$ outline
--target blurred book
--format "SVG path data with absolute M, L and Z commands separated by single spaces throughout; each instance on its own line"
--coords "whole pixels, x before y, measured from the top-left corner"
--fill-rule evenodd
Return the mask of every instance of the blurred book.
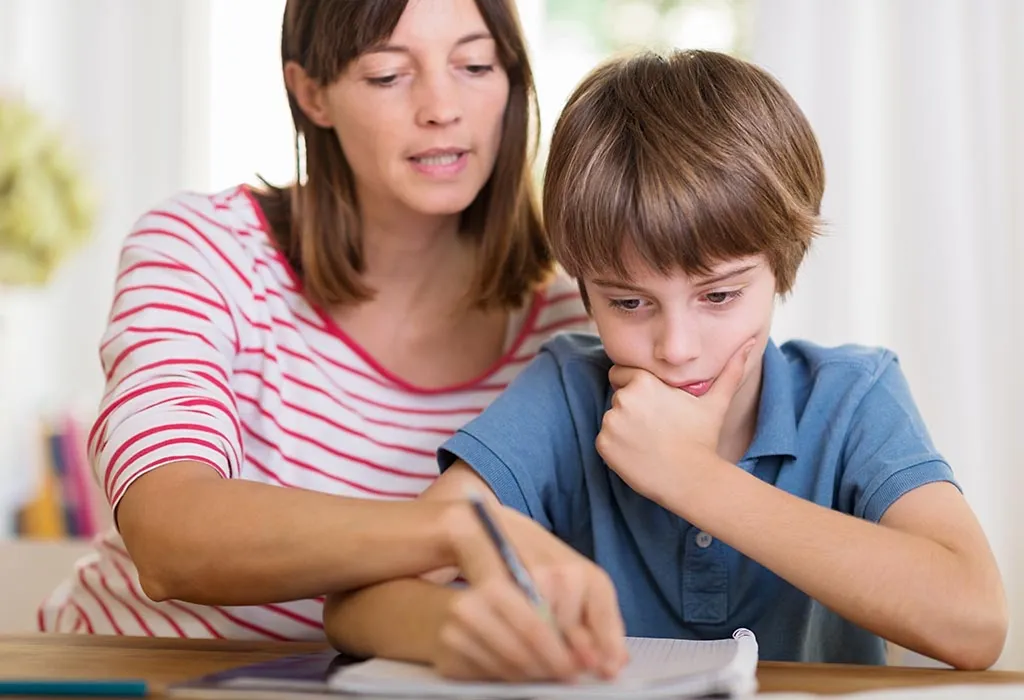
M 15 520 L 15 534 L 20 537 L 38 539 L 91 538 L 109 523 L 108 509 L 101 490 L 94 480 L 86 449 L 86 433 L 81 422 L 70 412 L 42 423 L 40 433 L 42 459 L 38 465 L 40 472 L 35 493 L 20 507 Z

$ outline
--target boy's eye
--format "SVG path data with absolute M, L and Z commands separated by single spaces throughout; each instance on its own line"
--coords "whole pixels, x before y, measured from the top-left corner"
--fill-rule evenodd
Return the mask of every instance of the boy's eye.
M 710 304 L 714 306 L 723 306 L 739 298 L 742 294 L 742 290 L 732 290 L 730 291 L 719 291 L 709 292 L 704 295 L 704 299 Z
M 390 86 L 397 80 L 398 76 L 397 74 L 373 77 L 369 77 L 366 79 L 368 83 L 375 86 L 384 87 Z
M 609 300 L 610 305 L 617 310 L 630 312 L 638 310 L 642 305 L 642 300 L 635 298 L 629 298 L 625 299 L 613 299 Z

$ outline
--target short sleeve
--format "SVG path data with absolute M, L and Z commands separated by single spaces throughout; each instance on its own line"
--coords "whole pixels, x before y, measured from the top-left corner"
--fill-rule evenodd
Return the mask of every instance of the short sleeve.
M 122 246 L 114 300 L 99 352 L 107 386 L 87 448 L 97 478 L 114 510 L 128 487 L 141 475 L 177 460 L 204 463 L 226 478 L 237 476 L 243 459 L 241 430 L 234 393 L 230 385 L 231 366 L 239 340 L 235 312 L 215 261 L 229 269 L 226 241 L 217 241 L 213 225 L 205 224 L 180 202 L 174 199 L 142 216 Z
M 950 467 L 933 445 L 923 420 L 913 400 L 909 387 L 897 361 L 891 356 L 878 378 L 868 390 L 853 415 L 843 455 L 843 468 L 839 488 L 839 504 L 842 511 L 877 523 L 890 506 L 909 491 L 929 483 L 945 481 L 957 485 Z
M 557 360 L 551 353 L 542 350 L 491 405 L 441 446 L 438 457 L 442 472 L 458 459 L 463 460 L 486 481 L 502 503 L 527 515 L 550 530 L 559 530 L 558 516 L 581 492 L 582 472 L 577 434 L 567 399 L 563 376 Z

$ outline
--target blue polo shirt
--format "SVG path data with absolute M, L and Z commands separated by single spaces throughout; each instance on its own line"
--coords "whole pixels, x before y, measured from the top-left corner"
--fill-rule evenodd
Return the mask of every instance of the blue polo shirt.
M 601 458 L 593 445 L 612 394 L 607 375 L 611 363 L 595 335 L 566 334 L 554 338 L 493 404 L 440 447 L 439 462 L 442 470 L 461 458 L 486 480 L 501 502 L 531 517 L 608 572 L 616 587 L 628 635 L 708 640 L 727 637 L 739 626 L 756 632 L 761 659 L 884 664 L 884 641 L 841 618 L 765 568 L 631 489 Z M 785 491 L 828 508 L 876 522 L 891 504 L 913 488 L 938 480 L 955 483 L 951 469 L 932 444 L 895 357 L 890 351 L 853 346 L 825 348 L 801 340 L 778 346 L 770 342 L 764 354 L 762 388 L 754 439 L 738 467 Z

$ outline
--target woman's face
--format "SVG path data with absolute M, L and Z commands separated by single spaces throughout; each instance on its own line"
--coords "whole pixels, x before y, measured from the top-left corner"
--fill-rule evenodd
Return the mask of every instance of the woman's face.
M 325 109 L 354 175 L 361 210 L 393 214 L 397 206 L 415 214 L 454 215 L 468 207 L 490 176 L 496 160 L 509 91 L 508 76 L 498 60 L 497 47 L 474 0 L 410 0 L 388 41 L 356 58 L 325 92 Z

